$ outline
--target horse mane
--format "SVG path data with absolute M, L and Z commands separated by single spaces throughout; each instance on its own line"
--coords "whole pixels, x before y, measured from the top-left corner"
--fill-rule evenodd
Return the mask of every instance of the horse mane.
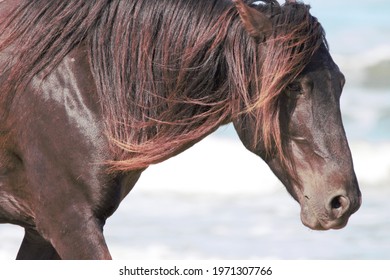
M 254 135 L 254 147 L 261 137 L 269 154 L 276 148 L 276 154 L 287 163 L 280 127 L 280 101 L 285 89 L 301 72 L 324 39 L 323 31 L 316 19 L 310 15 L 308 6 L 296 3 L 287 3 L 281 6 L 275 0 L 267 0 L 256 8 L 268 14 L 273 25 L 273 32 L 265 42 L 259 44 L 249 36 L 241 24 L 236 8 L 229 0 L 140 0 L 136 1 L 106 0 L 54 1 L 36 0 L 23 2 L 0 25 L 0 53 L 13 45 L 13 64 L 2 72 L 9 71 L 8 81 L 1 86 L 0 102 L 10 102 L 5 93 L 18 92 L 36 75 L 45 69 L 53 70 L 70 51 L 82 44 L 88 46 L 90 63 L 103 113 L 107 134 L 110 140 L 114 157 L 110 164 L 112 170 L 141 169 L 165 159 L 181 151 L 241 114 L 251 114 L 258 120 Z

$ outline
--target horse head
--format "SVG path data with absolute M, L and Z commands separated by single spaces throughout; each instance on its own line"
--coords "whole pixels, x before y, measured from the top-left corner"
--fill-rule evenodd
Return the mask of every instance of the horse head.
M 233 123 L 240 138 L 247 148 L 264 159 L 271 169 L 301 206 L 301 221 L 308 227 L 319 230 L 343 228 L 350 217 L 360 207 L 361 197 L 345 132 L 343 127 L 339 101 L 345 81 L 344 76 L 330 56 L 322 29 L 316 19 L 308 14 L 308 7 L 290 0 L 281 8 L 282 14 L 273 19 L 284 17 L 277 23 L 272 23 L 272 15 L 266 15 L 259 9 L 253 7 L 249 8 L 243 1 L 235 0 L 235 4 L 238 8 L 244 28 L 248 31 L 249 35 L 259 37 L 252 29 L 260 27 L 257 31 L 266 34 L 266 42 L 260 43 L 259 48 L 265 57 L 262 69 L 259 101 L 249 109 L 245 110 L 234 119 Z M 288 28 L 286 18 L 291 18 L 300 13 L 306 18 L 302 21 L 293 22 Z M 258 24 L 259 19 L 268 23 Z M 283 64 L 278 68 L 277 63 Z M 282 53 L 278 57 L 275 53 Z

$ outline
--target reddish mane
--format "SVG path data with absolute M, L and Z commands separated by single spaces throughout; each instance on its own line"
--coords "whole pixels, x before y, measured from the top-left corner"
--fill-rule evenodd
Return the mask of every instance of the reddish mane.
M 13 95 L 27 85 L 32 77 L 44 69 L 54 69 L 68 53 L 82 43 L 88 46 L 91 65 L 105 117 L 107 135 L 111 139 L 114 156 L 111 166 L 116 170 L 141 169 L 172 156 L 244 112 L 251 114 L 258 120 L 253 146 L 262 138 L 270 154 L 274 146 L 281 160 L 286 161 L 279 121 L 280 97 L 284 90 L 301 72 L 324 39 L 323 31 L 317 20 L 309 14 L 309 7 L 302 4 L 291 3 L 280 6 L 276 1 L 270 0 L 257 8 L 269 15 L 274 27 L 271 37 L 264 43 L 258 44 L 244 30 L 235 7 L 230 1 L 218 0 L 144 0 L 132 1 L 110 0 L 58 1 L 37 0 L 22 2 L 9 18 L 0 24 L 0 52 L 13 45 L 14 66 L 2 70 L 10 72 L 8 81 L 1 86 L 0 105 L 12 102 Z

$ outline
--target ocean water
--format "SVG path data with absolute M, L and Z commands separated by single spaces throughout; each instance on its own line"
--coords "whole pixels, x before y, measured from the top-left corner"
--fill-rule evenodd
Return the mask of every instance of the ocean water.
M 105 233 L 113 257 L 117 259 L 390 259 L 390 143 L 390 1 L 386 0 L 327 0 L 307 0 L 312 7 L 312 12 L 324 26 L 332 55 L 347 79 L 341 102 L 344 123 L 354 159 L 355 169 L 363 195 L 363 204 L 359 211 L 352 216 L 347 227 L 341 230 L 321 232 L 313 231 L 302 225 L 299 217 L 300 207 L 287 193 L 282 185 L 261 160 L 245 150 L 230 126 L 224 127 L 189 150 L 161 164 L 153 166 L 144 173 L 139 182 L 114 215 L 106 224 Z M 15 257 L 24 232 L 18 227 L 0 224 L 0 259 L 11 259 Z

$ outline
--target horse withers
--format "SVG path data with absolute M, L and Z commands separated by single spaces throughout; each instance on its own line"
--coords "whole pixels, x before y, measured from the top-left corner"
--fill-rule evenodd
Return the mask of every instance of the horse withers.
M 242 142 L 249 150 L 263 158 L 290 193 L 301 204 L 301 221 L 310 228 L 320 230 L 342 228 L 361 204 L 361 197 L 341 118 L 339 101 L 344 83 L 344 77 L 330 56 L 322 27 L 306 5 L 289 1 L 282 5 L 273 0 L 265 0 L 256 5 L 240 0 L 141 0 L 137 1 L 105 0 L 87 1 L 7 0 L 0 3 L 1 14 L 0 27 L 0 104 L 0 222 L 17 224 L 25 228 L 25 235 L 17 257 L 21 259 L 107 259 L 111 257 L 103 236 L 103 226 L 135 184 L 141 174 L 149 165 L 158 163 L 183 151 L 223 125 L 232 122 Z

